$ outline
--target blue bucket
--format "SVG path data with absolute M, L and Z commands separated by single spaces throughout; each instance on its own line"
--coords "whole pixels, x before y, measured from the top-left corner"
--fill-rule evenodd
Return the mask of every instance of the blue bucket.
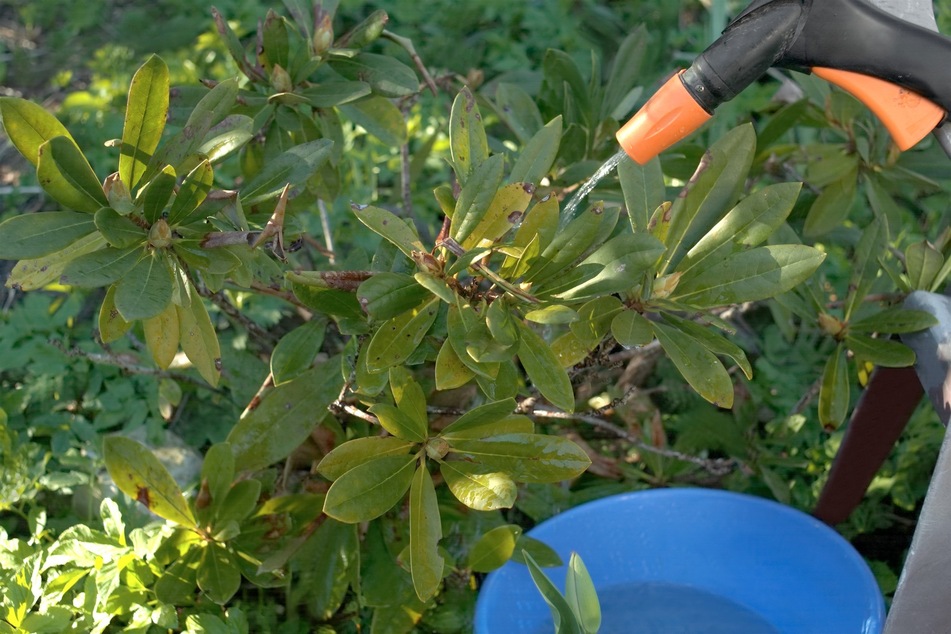
M 880 634 L 884 623 L 884 602 L 876 581 L 863 559 L 845 539 L 817 519 L 779 503 L 747 495 L 708 489 L 657 489 L 609 497 L 573 508 L 540 524 L 526 534 L 553 547 L 566 563 L 572 551 L 579 552 L 598 590 L 603 616 L 601 634 L 628 633 L 695 634 L 707 633 L 744 634 Z M 511 561 L 488 576 L 477 600 L 475 634 L 538 634 L 554 632 L 550 610 L 535 587 L 525 566 Z M 566 568 L 546 569 L 546 573 L 563 591 Z

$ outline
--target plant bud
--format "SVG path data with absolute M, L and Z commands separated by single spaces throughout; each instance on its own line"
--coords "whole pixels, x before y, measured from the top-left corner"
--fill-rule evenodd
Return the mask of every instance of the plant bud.
M 450 449 L 449 443 L 445 439 L 437 437 L 428 441 L 425 446 L 427 455 L 430 459 L 437 460 L 443 459 L 448 453 Z
M 121 215 L 127 215 L 134 210 L 134 205 L 129 190 L 120 179 L 117 171 L 106 178 L 103 185 L 103 190 L 111 207 Z
M 388 15 L 385 10 L 380 9 L 374 12 L 363 21 L 357 25 L 341 37 L 334 45 L 338 48 L 362 48 L 368 45 L 380 37 L 388 21 Z
M 823 332 L 838 339 L 841 339 L 846 328 L 846 325 L 840 320 L 833 316 L 826 313 L 820 313 L 818 317 L 818 324 Z
M 334 37 L 331 14 L 321 11 L 316 23 L 313 38 L 313 49 L 315 55 L 322 55 L 332 46 Z
M 163 219 L 159 219 L 151 226 L 148 239 L 151 246 L 155 248 L 166 248 L 172 243 L 172 232 L 167 222 Z
M 279 93 L 288 93 L 293 91 L 293 83 L 291 78 L 287 71 L 282 68 L 279 64 L 274 64 L 271 70 L 270 80 L 273 88 Z

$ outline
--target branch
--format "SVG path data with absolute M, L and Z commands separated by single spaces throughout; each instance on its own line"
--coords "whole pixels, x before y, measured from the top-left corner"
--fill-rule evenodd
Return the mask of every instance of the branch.
M 570 414 L 563 412 L 536 408 L 527 414 L 532 417 L 565 420 L 573 420 L 587 424 L 615 435 L 627 441 L 641 451 L 693 464 L 716 476 L 725 476 L 742 465 L 735 459 L 706 459 L 672 450 L 655 447 L 646 443 L 628 431 L 614 424 L 599 417 L 587 414 Z
M 406 50 L 422 75 L 427 86 L 435 97 L 438 93 L 438 89 L 435 82 L 425 66 L 410 39 L 397 35 L 390 31 L 384 29 L 382 36 L 394 42 Z
M 178 381 L 191 384 L 220 394 L 226 394 L 225 390 L 212 386 L 204 381 L 185 374 L 138 365 L 137 359 L 129 355 L 122 355 L 111 353 L 106 354 L 87 352 L 76 347 L 67 348 L 63 341 L 51 339 L 47 341 L 53 346 L 71 358 L 81 358 L 97 364 L 111 365 L 131 374 L 154 376 L 161 378 L 168 378 Z

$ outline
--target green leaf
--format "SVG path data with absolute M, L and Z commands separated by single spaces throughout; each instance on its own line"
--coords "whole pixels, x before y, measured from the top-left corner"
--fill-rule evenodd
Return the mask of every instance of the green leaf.
M 397 407 L 403 412 L 407 414 L 413 422 L 414 427 L 425 437 L 428 430 L 428 416 L 426 398 L 422 388 L 407 368 L 397 366 L 390 369 L 389 374 L 389 385 Z
M 201 474 L 202 482 L 207 484 L 212 506 L 219 506 L 225 499 L 232 485 L 235 474 L 235 463 L 233 451 L 229 443 L 225 442 L 219 442 L 210 447 L 204 457 Z
M 93 232 L 96 227 L 90 214 L 71 211 L 51 211 L 12 216 L 0 224 L 0 259 L 11 260 L 19 260 L 43 257 L 68 247 L 79 239 Z
M 571 331 L 577 336 L 579 340 L 587 344 L 592 348 L 602 341 L 610 330 L 613 318 L 625 309 L 619 298 L 612 296 L 606 296 L 591 300 L 581 307 L 578 311 L 580 319 L 570 324 Z
M 526 553 L 526 559 L 531 577 L 551 610 L 556 632 L 560 634 L 584 634 L 566 599 L 562 596 L 555 585 L 544 574 L 531 556 Z
M 532 198 L 535 188 L 531 183 L 516 182 L 505 186 L 497 191 L 491 203 L 472 230 L 461 244 L 466 249 L 471 249 L 480 244 L 494 242 L 505 234 L 517 224 L 527 208 Z M 466 226 L 471 224 L 467 218 Z
M 300 95 L 306 98 L 313 108 L 329 108 L 349 103 L 367 96 L 372 92 L 369 84 L 363 81 L 338 81 L 323 82 L 308 88 L 299 91 Z
M 373 318 L 377 320 L 384 320 L 393 318 L 417 306 L 428 297 L 429 293 L 417 283 L 413 276 L 400 273 L 393 273 L 385 272 L 376 274 L 360 284 L 357 290 L 357 297 L 362 307 Z
M 382 427 L 395 437 L 417 443 L 424 442 L 428 435 L 428 426 L 420 423 L 401 409 L 385 403 L 379 403 L 370 407 L 369 411 L 378 418 Z
M 446 339 L 440 348 L 435 364 L 435 381 L 436 389 L 440 391 L 451 390 L 463 386 L 475 377 L 475 373 L 462 361 L 456 353 L 450 341 Z
M 146 229 L 138 225 L 127 216 L 123 216 L 110 207 L 104 207 L 96 212 L 94 218 L 96 227 L 109 244 L 113 247 L 121 249 L 144 243 L 147 237 Z
M 251 515 L 257 505 L 261 492 L 262 486 L 260 480 L 248 479 L 234 483 L 227 492 L 217 509 L 216 527 L 231 521 L 241 522 Z
M 623 105 L 626 97 L 641 76 L 647 45 L 649 39 L 646 26 L 642 24 L 628 34 L 617 49 L 610 75 L 606 84 L 601 113 L 601 120 L 610 116 L 616 120 L 627 113 L 616 111 Z
M 512 556 L 512 560 L 524 564 L 528 563 L 524 555 L 528 554 L 535 559 L 537 564 L 542 567 L 559 567 L 563 565 L 563 561 L 556 551 L 544 543 L 527 535 L 523 535 L 518 538 L 516 550 Z
M 696 171 L 674 202 L 670 212 L 671 222 L 664 242 L 670 250 L 660 273 L 664 273 L 676 266 L 687 251 L 718 222 L 736 200 L 743 186 L 754 157 L 756 142 L 752 124 L 746 124 L 731 130 L 706 151 Z
M 503 155 L 494 155 L 473 168 L 461 190 L 452 215 L 449 236 L 462 245 L 485 216 L 495 197 L 502 180 L 504 161 Z
M 139 260 L 145 258 L 145 252 L 141 246 L 134 246 L 123 249 L 106 248 L 83 255 L 71 261 L 65 268 L 60 280 L 62 284 L 83 287 L 97 287 L 109 285 L 116 281 L 125 274 L 129 273 Z
M 566 371 L 562 368 L 550 347 L 532 328 L 517 320 L 516 324 L 519 330 L 520 340 L 518 351 L 518 356 L 529 378 L 538 391 L 555 406 L 567 412 L 574 411 L 575 400 L 573 387 Z
M 168 260 L 162 252 L 156 251 L 138 260 L 135 265 L 122 276 L 117 285 L 115 301 L 117 309 L 126 321 L 132 321 L 153 317 L 161 313 L 172 302 L 173 279 Z
M 312 310 L 334 317 L 340 320 L 364 321 L 365 317 L 356 297 L 352 292 L 328 287 L 327 283 L 319 277 L 306 277 L 304 273 L 286 272 L 286 278 L 291 284 L 291 288 L 300 302 Z
M 261 30 L 264 57 L 268 68 L 278 65 L 286 69 L 289 64 L 289 54 L 288 27 L 287 20 L 273 11 L 273 9 L 269 9 Z
M 885 250 L 888 238 L 887 229 L 882 220 L 875 218 L 864 230 L 855 251 L 851 265 L 852 272 L 849 283 L 849 290 L 843 309 L 843 320 L 850 320 L 854 310 L 863 300 L 873 284 L 880 269 L 878 259 Z
M 173 605 L 178 605 L 193 599 L 194 592 L 197 582 L 197 569 L 204 551 L 199 548 L 192 547 L 187 549 L 182 555 L 168 566 L 156 582 L 154 588 L 156 596 L 160 601 Z
M 915 332 L 937 325 L 938 321 L 936 317 L 927 311 L 907 309 L 899 307 L 893 307 L 849 323 L 849 331 L 863 333 L 878 333 L 901 334 Z
M 207 160 L 203 160 L 184 178 L 169 211 L 167 221 L 170 226 L 176 226 L 180 224 L 187 224 L 191 219 L 192 215 L 205 199 L 212 187 L 214 175 L 212 166 Z
M 108 202 L 99 179 L 74 141 L 69 136 L 57 136 L 43 143 L 38 149 L 37 168 L 37 178 L 39 183 L 48 194 L 66 208 L 92 213 L 103 207 L 108 206 Z
M 396 105 L 386 98 L 380 97 L 367 97 L 354 102 L 339 106 L 341 113 L 353 122 L 359 125 L 386 145 L 396 147 L 405 144 L 408 136 L 406 122 L 402 113 Z
M 324 512 L 331 517 L 345 523 L 354 523 L 372 520 L 384 514 L 399 502 L 410 487 L 413 480 L 417 459 L 415 455 L 377 457 L 349 470 L 335 480 L 327 493 L 324 505 Z
M 421 601 L 429 601 L 437 592 L 443 576 L 444 560 L 439 554 L 438 543 L 442 536 L 439 508 L 432 478 L 426 466 L 422 463 L 416 471 L 410 490 L 409 515 L 410 569 L 416 594 Z
M 100 310 L 98 321 L 99 335 L 103 342 L 107 344 L 115 342 L 123 336 L 131 328 L 131 323 L 122 318 L 115 306 L 115 285 L 108 288 Z
M 637 234 L 624 233 L 608 241 L 580 263 L 577 268 L 593 265 L 597 265 L 602 267 L 599 273 L 566 291 L 556 294 L 557 299 L 574 300 L 607 295 L 629 290 L 635 286 L 644 274 L 658 259 L 665 251 L 663 244 L 651 235 L 644 233 Z
M 195 151 L 196 155 L 204 157 L 211 163 L 219 161 L 234 151 L 244 146 L 253 136 L 254 121 L 250 117 L 243 115 L 230 115 L 211 128 Z
M 752 379 L 752 368 L 743 350 L 738 346 L 719 334 L 693 321 L 682 319 L 670 314 L 664 314 L 664 319 L 673 326 L 698 341 L 713 353 L 731 358 L 743 372 L 748 379 Z
M 333 142 L 327 139 L 319 139 L 294 146 L 266 162 L 264 168 L 241 189 L 241 201 L 246 205 L 254 205 L 278 196 L 287 184 L 294 186 L 301 184 L 313 175 L 317 170 L 330 156 Z
M 311 369 L 292 380 L 276 387 L 263 398 L 259 406 L 238 421 L 225 440 L 232 446 L 236 463 L 242 470 L 251 471 L 259 470 L 284 458 L 303 443 L 326 412 L 328 407 L 337 397 L 342 384 L 340 373 L 333 370 L 333 361 L 328 361 Z
M 164 61 L 156 55 L 152 55 L 138 70 L 133 77 L 128 97 L 119 163 L 120 179 L 131 192 L 145 172 L 163 132 L 169 107 L 169 71 Z
M 647 345 L 652 341 L 654 337 L 649 320 L 639 313 L 632 310 L 624 310 L 616 315 L 611 323 L 611 332 L 616 341 L 625 347 L 634 348 Z
M 927 240 L 910 245 L 905 251 L 905 265 L 911 289 L 916 290 L 929 290 L 945 262 L 944 256 Z
M 118 436 L 108 436 L 103 441 L 104 459 L 108 472 L 119 489 L 160 517 L 187 527 L 196 527 L 196 521 L 178 485 L 162 464 L 146 447 L 131 439 Z
M 557 231 L 548 246 L 543 249 L 540 255 L 525 274 L 524 279 L 538 285 L 557 275 L 573 263 L 601 239 L 606 239 L 615 227 L 619 213 L 619 208 L 607 209 L 597 204 L 592 206 L 569 222 L 567 226 Z
M 214 542 L 210 542 L 205 545 L 197 576 L 198 586 L 211 601 L 220 605 L 226 604 L 237 592 L 240 587 L 241 575 L 238 565 L 233 556 L 225 546 Z
M 20 98 L 10 97 L 0 97 L 0 113 L 5 131 L 10 140 L 22 155 L 33 165 L 37 166 L 40 147 L 46 142 L 56 137 L 62 136 L 73 139 L 65 127 L 51 114 L 39 105 Z
M 693 269 L 702 270 L 698 265 L 702 262 L 709 263 L 739 248 L 748 248 L 760 245 L 785 222 L 793 208 L 801 189 L 801 183 L 780 183 L 760 189 L 746 197 L 731 210 L 704 236 L 688 252 L 682 261 L 677 266 L 676 270 L 685 274 Z
M 367 367 L 370 372 L 382 372 L 407 360 L 419 345 L 426 333 L 434 323 L 438 310 L 439 300 L 434 298 L 412 310 L 406 312 L 383 323 L 371 339 L 367 349 Z
M 382 97 L 399 98 L 416 94 L 419 90 L 419 81 L 414 71 L 409 67 L 390 56 L 362 52 L 352 57 L 339 57 L 331 60 L 330 66 L 346 79 L 354 81 L 363 81 L 369 84 L 374 92 Z
M 601 610 L 594 584 L 581 558 L 577 553 L 573 552 L 570 557 L 566 579 L 566 585 L 565 598 L 585 634 L 597 634 L 601 624 Z
M 516 279 L 524 274 L 540 253 L 548 247 L 558 230 L 559 210 L 559 202 L 557 197 L 548 195 L 534 205 L 523 219 L 513 239 L 513 247 L 524 249 L 521 257 L 507 257 L 500 270 L 502 275 L 508 279 Z
M 373 206 L 361 206 L 353 205 L 352 209 L 357 218 L 370 229 L 393 244 L 411 260 L 414 251 L 421 252 L 428 251 L 421 242 L 415 228 L 394 214 L 384 209 Z
M 475 97 L 467 86 L 456 95 L 452 105 L 449 124 L 449 139 L 452 160 L 459 183 L 464 186 L 467 182 L 469 177 L 489 156 L 488 144 L 481 115 Z
M 534 431 L 532 421 L 525 416 L 513 415 L 518 403 L 513 398 L 508 398 L 475 407 L 464 414 L 455 421 L 443 429 L 439 436 L 449 441 L 460 438 L 467 439 L 477 439 L 495 435 L 510 433 L 530 433 Z
M 329 480 L 334 481 L 350 470 L 376 459 L 385 457 L 404 456 L 413 448 L 414 444 L 394 437 L 387 437 L 371 436 L 348 441 L 338 446 L 323 457 L 317 467 L 317 471 Z
M 655 158 L 643 166 L 632 160 L 622 159 L 618 165 L 618 176 L 622 190 L 625 203 L 633 230 L 637 233 L 646 232 L 651 215 L 664 201 L 666 190 L 659 159 Z M 616 64 L 625 65 L 619 57 Z
M 97 232 L 93 232 L 73 242 L 65 248 L 39 258 L 33 259 L 20 260 L 14 267 L 6 281 L 6 285 L 11 288 L 18 288 L 24 291 L 36 290 L 60 279 L 67 265 L 73 260 L 81 256 L 103 249 L 106 245 L 105 239 Z
M 896 368 L 912 366 L 915 362 L 916 356 L 913 350 L 900 342 L 886 339 L 876 338 L 857 333 L 850 333 L 845 338 L 846 345 L 856 356 L 864 361 L 870 362 L 878 366 Z
M 704 344 L 680 330 L 657 322 L 650 322 L 655 335 L 666 353 L 686 380 L 703 398 L 719 407 L 732 408 L 734 395 L 732 380 L 720 361 Z
M 856 160 L 853 169 L 842 177 L 826 187 L 814 202 L 807 215 L 803 228 L 803 235 L 814 238 L 825 234 L 842 224 L 848 215 L 855 198 L 857 182 L 858 165 Z
M 840 343 L 836 349 L 826 362 L 819 391 L 818 410 L 820 423 L 825 427 L 831 429 L 838 428 L 846 418 L 850 401 L 850 394 L 845 345 Z
M 516 84 L 500 82 L 496 89 L 496 110 L 501 120 L 512 129 L 521 143 L 526 143 L 543 127 L 542 117 L 533 97 Z
M 543 178 L 547 176 L 557 156 L 563 128 L 561 114 L 553 119 L 533 136 L 525 145 L 521 151 L 509 176 L 510 181 L 514 183 L 523 182 L 538 185 Z
M 525 319 L 532 322 L 546 325 L 569 324 L 579 320 L 580 317 L 577 311 L 567 306 L 556 304 L 541 309 L 533 310 L 525 314 Z
M 514 480 L 525 482 L 556 482 L 576 477 L 585 471 L 590 464 L 588 456 L 578 445 L 563 437 L 529 433 L 511 433 L 480 439 L 469 439 L 457 438 L 452 441 L 450 454 L 477 464 L 481 464 L 506 474 Z
M 513 507 L 517 495 L 517 486 L 508 475 L 485 466 L 461 461 L 443 461 L 440 466 L 440 472 L 453 495 L 466 506 L 475 510 L 488 511 Z
M 511 524 L 497 527 L 488 531 L 475 543 L 470 551 L 467 562 L 468 567 L 474 572 L 486 573 L 499 568 L 510 560 L 514 554 L 516 545 L 522 533 L 521 527 Z
M 144 320 L 143 327 L 147 348 L 159 369 L 164 370 L 169 367 L 178 351 L 180 339 L 180 326 L 175 304 L 169 303 L 163 311 L 153 317 Z M 115 288 L 110 286 L 110 291 Z
M 476 361 L 468 352 L 468 342 L 470 331 L 480 325 L 484 326 L 484 321 L 467 302 L 460 301 L 455 304 L 449 306 L 447 317 L 447 329 L 448 339 L 460 361 L 477 375 L 492 380 L 496 379 L 499 369 L 499 363 L 481 362 Z
M 279 385 L 295 378 L 304 373 L 313 363 L 322 346 L 326 332 L 327 322 L 323 319 L 315 318 L 296 328 L 281 338 L 271 354 L 270 366 L 275 385 Z
M 777 296 L 793 288 L 810 277 L 824 260 L 825 255 L 814 248 L 801 245 L 780 245 L 760 247 L 732 254 L 706 268 L 688 280 L 681 280 L 671 299 L 698 308 L 708 308 L 764 299 Z
M 203 302 L 196 289 L 188 284 L 189 301 L 186 307 L 176 304 L 181 332 L 181 346 L 184 353 L 205 380 L 213 386 L 217 385 L 220 375 L 221 354 L 219 344 L 215 330 Z
M 202 97 L 190 114 L 182 130 L 160 148 L 155 154 L 142 180 L 148 180 L 164 166 L 170 165 L 177 171 L 182 171 L 187 161 L 202 153 L 210 162 L 220 157 L 207 146 L 209 138 L 218 137 L 227 130 L 233 130 L 239 122 L 247 121 L 247 134 L 245 141 L 251 137 L 250 118 L 242 115 L 226 116 L 234 106 L 238 93 L 238 84 L 237 79 L 231 78 L 218 83 Z

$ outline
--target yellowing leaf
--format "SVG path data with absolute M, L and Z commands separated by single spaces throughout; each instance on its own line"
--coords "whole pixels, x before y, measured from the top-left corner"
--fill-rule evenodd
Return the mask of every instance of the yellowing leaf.
M 147 346 L 158 367 L 163 370 L 170 366 L 178 350 L 180 333 L 178 313 L 174 304 L 169 303 L 161 313 L 144 321 L 143 326 Z
M 119 489 L 160 517 L 188 527 L 196 527 L 195 518 L 176 482 L 159 460 L 144 446 L 133 440 L 119 436 L 109 436 L 103 442 L 106 468 Z
M 424 463 L 416 471 L 410 490 L 409 514 L 410 542 L 410 570 L 416 594 L 421 601 L 429 601 L 436 593 L 443 577 L 444 559 L 439 555 L 438 543 L 442 536 L 439 508 L 432 478 Z
M 221 354 L 216 332 L 201 298 L 193 287 L 189 286 L 189 301 L 187 306 L 175 305 L 180 325 L 180 334 L 182 350 L 204 379 L 213 386 L 217 385 L 220 375 L 220 364 Z
M 154 55 L 134 74 L 130 88 L 126 111 L 119 162 L 119 173 L 122 181 L 131 192 L 144 174 L 163 132 L 169 107 L 169 73 L 166 64 L 160 57 Z

